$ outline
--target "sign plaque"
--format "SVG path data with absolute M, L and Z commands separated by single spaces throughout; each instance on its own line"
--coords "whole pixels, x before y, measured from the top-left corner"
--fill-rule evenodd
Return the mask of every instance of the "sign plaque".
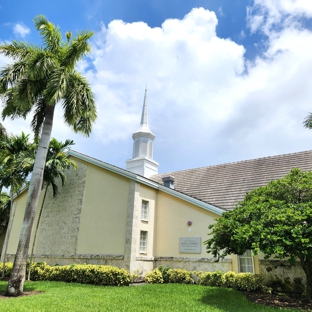
M 179 240 L 179 252 L 182 253 L 201 253 L 201 237 L 180 237 Z

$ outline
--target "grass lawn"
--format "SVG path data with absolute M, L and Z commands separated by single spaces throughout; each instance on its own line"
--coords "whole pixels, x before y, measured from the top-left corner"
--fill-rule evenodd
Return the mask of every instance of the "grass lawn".
M 270 308 L 249 302 L 241 293 L 231 289 L 200 286 L 196 285 L 168 284 L 161 285 L 157 284 L 153 284 L 125 287 L 108 287 L 58 282 L 25 282 L 25 290 L 43 291 L 43 294 L 13 298 L 8 298 L 0 299 L 0 311 L 10 312 L 11 311 L 17 312 L 28 311 L 34 312 L 41 311 L 55 311 L 59 312 L 86 311 L 90 312 L 103 311 L 181 311 L 242 312 L 246 311 L 251 312 L 259 312 L 280 311 L 289 312 L 290 310 Z M 7 282 L 0 281 L 0 292 L 5 291 Z

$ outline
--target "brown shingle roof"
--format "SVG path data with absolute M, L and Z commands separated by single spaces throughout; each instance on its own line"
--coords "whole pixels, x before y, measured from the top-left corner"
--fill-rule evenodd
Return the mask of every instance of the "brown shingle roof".
M 312 170 L 312 151 L 301 152 L 281 155 L 261 158 L 225 164 L 173 172 L 155 175 L 149 178 L 163 185 L 162 178 L 171 174 L 175 178 L 174 185 L 176 190 L 190 196 L 225 210 L 232 210 L 238 202 L 242 200 L 247 192 L 260 186 L 266 185 L 269 181 L 278 179 L 286 175 L 293 168 L 297 167 L 305 171 Z

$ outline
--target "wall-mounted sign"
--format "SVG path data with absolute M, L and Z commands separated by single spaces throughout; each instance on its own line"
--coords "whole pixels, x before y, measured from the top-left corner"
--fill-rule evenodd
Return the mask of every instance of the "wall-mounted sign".
M 201 237 L 180 237 L 179 240 L 179 252 L 182 253 L 201 253 Z

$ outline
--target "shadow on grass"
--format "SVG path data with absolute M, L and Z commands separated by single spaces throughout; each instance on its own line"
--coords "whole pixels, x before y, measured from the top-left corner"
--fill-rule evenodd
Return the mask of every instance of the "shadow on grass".
M 250 312 L 251 311 L 271 311 L 270 307 L 266 307 L 250 302 L 245 296 L 245 295 L 238 291 L 229 288 L 207 287 L 206 291 L 200 300 L 205 305 L 219 309 L 222 311 L 239 311 L 241 312 L 246 311 Z
M 26 281 L 24 285 L 24 291 L 26 292 L 35 291 L 36 289 L 35 285 L 30 281 Z M 8 282 L 8 280 L 6 279 L 0 279 L 0 294 L 3 295 L 6 291 L 7 286 Z

